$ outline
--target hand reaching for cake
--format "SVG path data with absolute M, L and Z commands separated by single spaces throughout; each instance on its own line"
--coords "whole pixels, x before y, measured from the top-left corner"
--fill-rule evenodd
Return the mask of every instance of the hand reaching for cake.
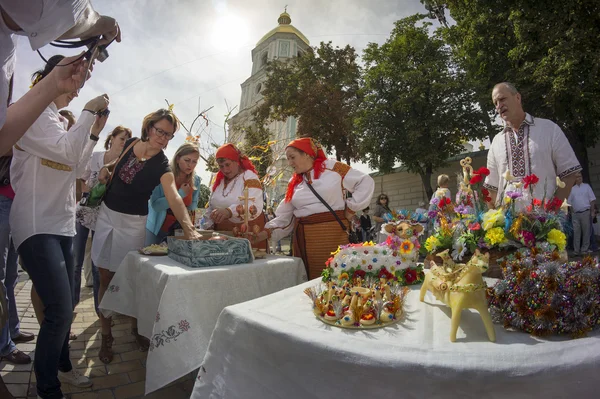
M 253 244 L 261 242 L 268 239 L 268 235 L 267 231 L 263 230 L 258 233 L 251 232 L 247 232 L 243 233 L 243 237 L 249 240 Z

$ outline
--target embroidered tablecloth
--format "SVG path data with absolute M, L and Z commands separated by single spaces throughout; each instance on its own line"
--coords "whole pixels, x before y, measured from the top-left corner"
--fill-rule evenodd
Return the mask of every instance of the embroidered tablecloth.
M 146 394 L 151 392 L 177 379 L 199 367 L 206 351 L 210 337 L 220 313 L 227 306 L 264 296 L 306 281 L 306 274 L 302 259 L 271 255 L 248 264 L 195 269 L 184 266 L 166 256 L 148 257 L 131 251 L 123 261 L 113 279 L 100 305 L 101 310 L 107 315 L 114 312 L 137 318 L 139 333 L 151 339 L 151 344 L 147 359 Z
M 463 310 L 456 343 L 449 342 L 451 310 L 428 294 L 424 303 L 419 302 L 419 286 L 412 287 L 406 302 L 406 319 L 400 323 L 380 329 L 361 331 L 343 329 L 325 325 L 313 316 L 310 301 L 302 291 L 319 280 L 312 281 L 259 299 L 228 307 L 220 315 L 194 388 L 192 399 L 293 398 L 462 398 L 587 398 L 598 397 L 600 362 L 600 334 L 597 330 L 588 337 L 572 340 L 565 338 L 536 338 L 522 332 L 508 331 L 496 324 L 497 343 L 489 343 L 482 321 L 476 311 Z

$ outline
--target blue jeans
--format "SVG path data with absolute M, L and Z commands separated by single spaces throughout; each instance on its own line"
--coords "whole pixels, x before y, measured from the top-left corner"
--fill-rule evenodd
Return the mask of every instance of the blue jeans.
M 156 235 L 152 232 L 150 230 L 146 229 L 145 247 L 154 244 L 159 244 L 168 236 L 168 232 L 165 232 L 161 230 L 160 229 L 157 235 Z
M 74 308 L 80 301 L 81 279 L 82 269 L 85 257 L 85 249 L 89 233 L 89 229 L 78 223 L 76 225 L 76 236 L 74 237 L 73 244 L 74 259 L 75 265 L 73 283 L 73 296 L 72 300 Z M 93 293 L 95 310 L 98 315 L 99 311 L 98 306 L 99 305 L 98 300 L 100 281 L 99 272 L 97 267 L 92 260 Z M 92 241 L 95 233 L 92 230 Z
M 0 284 L 4 284 L 7 299 L 9 319 L 7 324 L 0 331 L 0 356 L 7 356 L 17 348 L 11 337 L 16 337 L 20 334 L 18 313 L 15 299 L 14 290 L 18 280 L 18 268 L 17 261 L 18 255 L 13 245 L 10 232 L 9 221 L 9 216 L 12 203 L 12 200 L 6 197 L 0 195 Z
M 24 267 L 29 275 L 44 306 L 44 316 L 36 344 L 34 365 L 37 381 L 37 391 L 39 396 L 45 399 L 62 398 L 61 384 L 58 379 L 58 370 L 67 372 L 72 369 L 68 346 L 68 335 L 71 325 L 73 315 L 72 296 L 72 288 L 74 264 L 72 253 L 73 241 L 72 237 L 44 234 L 39 234 L 28 238 L 18 248 Z

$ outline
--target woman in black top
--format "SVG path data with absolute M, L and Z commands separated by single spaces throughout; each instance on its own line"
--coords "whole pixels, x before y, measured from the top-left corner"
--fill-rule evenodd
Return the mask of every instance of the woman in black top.
M 170 207 L 183 229 L 185 238 L 189 240 L 199 238 L 190 219 L 185 205 L 176 188 L 175 179 L 163 150 L 173 137 L 179 126 L 179 121 L 170 110 L 162 109 L 145 116 L 142 126 L 141 139 L 133 138 L 126 142 L 124 151 L 114 167 L 113 176 L 98 215 L 94 240 L 92 246 L 92 259 L 99 269 L 100 275 L 100 285 L 99 296 L 101 300 L 115 273 L 128 252 L 144 246 L 146 221 L 148 213 L 148 202 L 152 192 L 157 185 L 161 184 Z M 101 362 L 110 363 L 113 358 L 112 348 L 111 319 L 101 315 L 102 333 L 102 344 L 99 355 Z M 148 347 L 148 340 L 138 334 L 137 327 L 137 320 L 132 319 L 132 331 L 140 348 L 145 351 Z M 100 173 L 99 180 L 108 179 L 108 168 L 104 167 Z

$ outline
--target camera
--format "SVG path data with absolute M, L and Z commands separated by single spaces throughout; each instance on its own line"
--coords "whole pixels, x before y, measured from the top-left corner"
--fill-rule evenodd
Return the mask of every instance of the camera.
M 110 113 L 110 110 L 107 108 L 101 111 L 99 111 L 95 114 L 101 117 L 106 116 L 107 118 Z

